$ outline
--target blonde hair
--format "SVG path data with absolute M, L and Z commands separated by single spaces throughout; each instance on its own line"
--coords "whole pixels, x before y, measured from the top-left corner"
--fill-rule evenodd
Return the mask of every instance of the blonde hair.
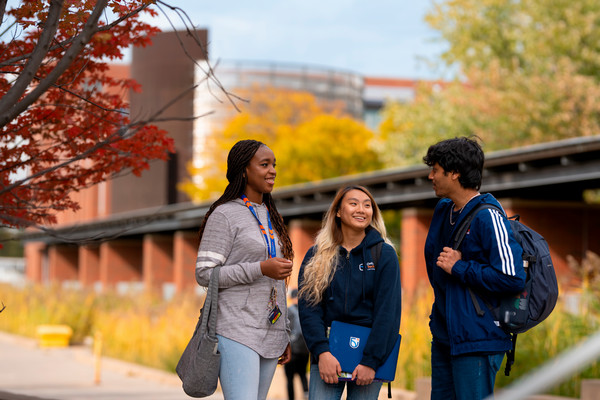
M 378 231 L 386 243 L 391 244 L 388 238 L 382 215 L 372 195 L 365 187 L 359 186 L 347 186 L 338 191 L 323 220 L 322 227 L 315 240 L 316 252 L 304 268 L 302 288 L 300 290 L 298 295 L 303 298 L 312 306 L 318 304 L 322 301 L 324 292 L 332 281 L 337 263 L 339 254 L 338 248 L 343 243 L 343 236 L 341 228 L 341 219 L 337 217 L 337 213 L 346 194 L 352 190 L 360 190 L 368 196 L 372 205 L 373 214 L 370 226 Z

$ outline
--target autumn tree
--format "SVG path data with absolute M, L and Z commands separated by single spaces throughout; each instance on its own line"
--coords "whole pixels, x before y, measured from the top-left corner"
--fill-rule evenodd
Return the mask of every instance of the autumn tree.
M 0 125 L 2 132 L 0 139 L 0 223 L 14 227 L 23 227 L 54 222 L 56 212 L 69 209 L 76 210 L 80 206 L 69 196 L 74 192 L 124 173 L 139 174 L 148 167 L 151 160 L 166 160 L 173 149 L 173 143 L 166 132 L 152 125 L 160 120 L 162 110 L 138 120 L 131 120 L 125 95 L 128 90 L 141 91 L 139 85 L 131 79 L 116 79 L 107 75 L 108 63 L 123 58 L 125 50 L 131 46 L 147 46 L 158 29 L 142 21 L 142 15 L 156 16 L 158 11 L 173 11 L 181 15 L 183 11 L 160 1 L 146 0 L 31 0 L 22 2 L 7 11 L 7 1 L 0 1 L 0 23 L 3 34 L 0 43 Z M 164 99 L 166 108 L 173 99 Z
M 190 176 L 200 177 L 200 183 L 184 182 L 179 187 L 196 201 L 212 198 L 221 194 L 227 183 L 225 176 L 227 155 L 230 148 L 239 140 L 250 138 L 264 142 L 273 150 L 277 159 L 277 186 L 318 180 L 363 172 L 380 168 L 381 164 L 372 146 L 376 135 L 363 124 L 344 114 L 340 104 L 322 104 L 311 93 L 272 87 L 255 87 L 249 90 L 235 90 L 241 97 L 250 100 L 247 104 L 240 105 L 241 112 L 232 117 L 221 130 L 213 131 L 208 139 L 204 155 L 204 165 L 199 168 L 190 165 Z
M 487 151 L 573 137 L 595 135 L 600 131 L 600 3 L 592 0 L 583 0 L 575 2 L 548 0 L 515 1 L 493 0 L 454 0 L 436 2 L 427 19 L 428 23 L 440 32 L 449 45 L 447 51 L 441 55 L 441 60 L 458 72 L 457 79 L 441 91 L 436 85 L 422 85 L 413 104 L 390 104 L 386 107 L 382 135 L 387 141 L 386 164 L 391 165 L 419 162 L 428 145 L 440 139 L 459 135 L 476 134 L 483 139 Z

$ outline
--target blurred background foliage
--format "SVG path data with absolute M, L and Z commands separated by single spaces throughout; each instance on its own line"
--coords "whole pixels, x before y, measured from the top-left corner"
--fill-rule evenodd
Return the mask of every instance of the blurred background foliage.
M 240 139 L 254 139 L 263 142 L 273 151 L 278 162 L 276 183 L 278 187 L 298 183 L 313 181 L 379 169 L 383 166 L 371 145 L 375 135 L 365 124 L 342 113 L 340 106 L 335 104 L 323 105 L 310 93 L 271 87 L 255 87 L 248 91 L 236 91 L 241 97 L 252 98 L 249 102 L 241 105 L 242 112 L 236 115 L 219 131 L 210 133 L 204 153 L 205 165 L 199 168 L 189 165 L 190 175 L 202 177 L 200 185 L 190 181 L 181 183 L 179 188 L 190 196 L 192 200 L 199 201 L 218 197 L 226 187 L 227 181 L 225 177 L 227 155 L 230 148 Z
M 74 330 L 71 344 L 87 343 L 97 333 L 101 333 L 103 340 L 103 355 L 173 372 L 177 362 L 195 327 L 203 297 L 191 292 L 164 301 L 159 295 L 146 292 L 121 295 L 111 292 L 98 292 L 61 288 L 57 285 L 29 285 L 22 288 L 0 284 L 0 292 L 6 308 L 0 316 L 0 330 L 29 337 L 35 337 L 36 327 L 42 324 L 67 324 Z M 596 282 L 600 272 L 600 257 L 590 252 L 580 264 L 572 260 L 572 269 L 581 276 L 583 284 L 575 296 L 561 296 L 556 308 L 547 320 L 530 331 L 519 335 L 515 362 L 510 377 L 503 376 L 503 366 L 497 377 L 496 388 L 505 386 L 545 363 L 600 329 L 600 304 Z M 400 330 L 402 341 L 394 387 L 414 390 L 416 378 L 430 376 L 430 350 L 431 336 L 428 324 L 433 296 L 429 286 L 422 286 L 413 299 L 403 299 L 403 310 Z M 550 394 L 577 398 L 580 394 L 581 380 L 600 377 L 600 363 L 596 362 L 571 378 L 550 390 Z

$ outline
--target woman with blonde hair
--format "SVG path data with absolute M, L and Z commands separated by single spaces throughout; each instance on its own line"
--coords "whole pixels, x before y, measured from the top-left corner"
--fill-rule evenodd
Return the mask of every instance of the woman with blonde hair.
M 315 245 L 306 253 L 299 274 L 299 311 L 302 331 L 311 355 L 309 399 L 340 399 L 345 386 L 349 399 L 377 399 L 382 383 L 374 381 L 375 371 L 382 365 L 393 348 L 399 331 L 401 311 L 401 293 L 399 263 L 395 250 L 388 240 L 382 216 L 373 197 L 367 189 L 361 186 L 348 186 L 338 192 L 324 218 L 322 228 L 317 236 Z M 342 371 L 339 362 L 330 352 L 327 334 L 333 320 L 372 328 L 361 361 L 353 372 L 350 380 L 342 381 L 338 379 Z M 377 266 L 373 261 L 371 247 L 383 242 Z

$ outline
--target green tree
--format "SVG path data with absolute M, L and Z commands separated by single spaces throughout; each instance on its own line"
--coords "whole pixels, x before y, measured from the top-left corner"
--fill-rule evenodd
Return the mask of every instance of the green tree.
M 472 133 L 482 138 L 487 151 L 573 137 L 595 135 L 600 131 L 600 3 L 592 0 L 573 2 L 558 0 L 507 1 L 501 0 L 447 0 L 437 2 L 427 17 L 427 22 L 440 32 L 449 45 L 448 49 L 441 57 L 442 61 L 458 72 L 455 81 L 448 83 L 441 91 L 436 85 L 423 85 L 418 92 L 416 102 L 409 104 L 390 104 L 386 106 L 381 130 L 383 139 L 387 141 L 385 160 L 387 165 L 400 165 L 418 162 L 429 145 L 439 139 Z
M 321 104 L 311 93 L 270 87 L 255 87 L 247 91 L 235 91 L 242 96 L 251 100 L 247 103 L 240 105 L 242 112 L 234 116 L 221 130 L 213 132 L 208 139 L 206 148 L 203 153 L 204 165 L 199 168 L 189 165 L 190 176 L 200 176 L 202 183 L 198 184 L 188 181 L 180 184 L 180 189 L 197 201 L 205 200 L 220 195 L 227 184 L 225 176 L 227 153 L 234 143 L 240 140 L 249 138 L 262 141 L 273 150 L 277 159 L 277 186 L 318 180 L 373 170 L 380 168 L 382 164 L 373 148 L 375 134 L 362 123 L 342 114 L 340 104 Z

